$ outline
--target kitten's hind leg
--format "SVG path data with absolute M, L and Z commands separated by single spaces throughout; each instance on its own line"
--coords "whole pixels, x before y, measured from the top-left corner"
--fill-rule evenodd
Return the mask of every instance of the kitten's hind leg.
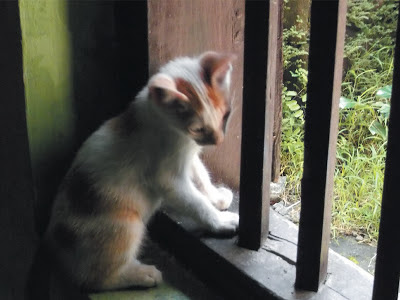
M 153 287 L 162 282 L 162 274 L 155 266 L 143 264 L 135 259 L 130 263 L 122 267 L 110 278 L 103 283 L 102 290 L 111 290 L 127 288 L 132 287 Z

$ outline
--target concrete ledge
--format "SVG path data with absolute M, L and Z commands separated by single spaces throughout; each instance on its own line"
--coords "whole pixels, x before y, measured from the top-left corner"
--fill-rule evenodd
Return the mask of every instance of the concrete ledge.
M 296 269 L 297 241 L 298 227 L 272 210 L 271 209 L 270 216 L 270 234 L 268 239 L 259 251 L 252 251 L 238 247 L 236 243 L 237 237 L 225 239 L 210 237 L 204 237 L 198 238 L 194 232 L 197 232 L 195 225 L 188 220 L 183 219 L 168 213 L 159 215 L 155 218 L 150 231 L 154 238 L 191 269 L 208 284 L 219 290 L 222 295 L 227 296 L 231 299 L 241 299 L 246 295 L 246 299 L 257 299 L 261 297 L 265 299 L 350 299 L 358 300 L 371 299 L 372 293 L 373 276 L 368 273 L 349 260 L 331 250 L 329 254 L 328 275 L 326 282 L 322 284 L 318 293 L 296 290 L 294 286 Z
M 89 296 L 91 300 L 131 300 L 129 299 L 142 300 L 160 299 L 167 300 L 191 300 L 187 297 L 185 295 L 168 284 L 164 283 L 154 288 L 145 289 L 141 290 L 128 290 L 114 291 L 98 293 L 93 293 Z

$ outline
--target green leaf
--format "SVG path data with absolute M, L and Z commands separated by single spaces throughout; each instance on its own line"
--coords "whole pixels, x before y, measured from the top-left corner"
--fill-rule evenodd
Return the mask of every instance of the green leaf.
M 376 96 L 380 98 L 389 99 L 391 97 L 392 91 L 392 87 L 390 84 L 379 89 L 378 90 L 376 94 Z
M 340 101 L 339 106 L 341 109 L 353 108 L 357 103 L 357 102 L 351 99 L 349 99 L 345 97 L 340 97 Z
M 382 104 L 381 109 L 380 107 L 379 111 L 385 118 L 388 118 L 390 113 L 390 104 Z
M 286 94 L 288 96 L 297 96 L 297 92 L 295 91 L 287 91 Z
M 300 106 L 296 103 L 298 102 L 294 101 L 295 103 L 288 104 L 289 109 L 292 111 L 296 111 L 300 109 Z
M 387 129 L 382 124 L 375 120 L 376 121 L 373 121 L 369 127 L 370 132 L 374 135 L 377 134 L 385 140 L 387 139 Z
M 303 115 L 303 111 L 302 110 L 298 110 L 294 113 L 294 117 L 298 118 L 302 116 Z
M 288 149 L 290 153 L 294 153 L 295 149 L 294 151 L 294 146 L 291 144 L 289 144 L 288 147 Z

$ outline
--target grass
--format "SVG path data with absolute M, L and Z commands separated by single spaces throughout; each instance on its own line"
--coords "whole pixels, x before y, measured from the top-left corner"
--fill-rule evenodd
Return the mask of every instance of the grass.
M 394 35 L 397 18 L 397 4 L 387 0 L 379 7 L 373 1 L 363 0 L 349 0 L 348 25 L 348 32 L 345 45 L 345 72 L 342 87 L 342 92 L 337 149 L 337 161 L 334 180 L 334 197 L 332 215 L 332 234 L 334 238 L 340 235 L 361 235 L 366 243 L 376 243 L 378 235 L 382 192 L 385 162 L 388 113 L 390 106 L 390 99 L 377 95 L 381 88 L 391 84 L 393 69 Z M 304 88 L 307 84 L 305 76 L 298 76 L 298 74 L 304 74 L 305 70 L 301 69 L 293 73 L 292 83 L 284 85 L 295 87 L 290 92 L 284 87 L 282 134 L 281 172 L 287 177 L 287 189 L 284 200 L 293 203 L 299 199 L 303 164 L 304 116 L 306 92 Z M 304 57 L 304 52 L 308 50 L 304 44 L 298 45 L 299 53 L 298 57 Z M 284 35 L 304 36 L 304 33 L 299 34 L 294 27 Z M 290 57 L 297 57 L 293 53 L 294 46 L 290 45 Z

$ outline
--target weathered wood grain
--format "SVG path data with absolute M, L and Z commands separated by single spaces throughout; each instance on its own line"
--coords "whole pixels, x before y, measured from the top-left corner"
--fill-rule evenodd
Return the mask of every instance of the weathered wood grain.
M 278 0 L 277 3 L 278 14 L 276 42 L 277 47 L 276 54 L 277 54 L 276 61 L 275 84 L 274 114 L 273 139 L 272 152 L 271 179 L 272 182 L 278 182 L 280 176 L 281 154 L 281 142 L 282 108 L 282 94 L 283 72 L 283 53 L 282 49 L 283 45 L 283 0 Z
M 226 0 L 222 1 L 206 0 L 174 0 L 164 1 L 150 0 L 148 4 L 149 32 L 149 64 L 150 74 L 154 74 L 160 66 L 169 60 L 178 56 L 194 56 L 208 50 L 227 52 L 236 54 L 237 58 L 233 65 L 234 69 L 232 80 L 232 93 L 233 109 L 227 129 L 227 134 L 222 145 L 205 149 L 204 158 L 215 180 L 226 184 L 235 189 L 239 188 L 240 153 L 241 131 L 243 43 L 244 11 L 244 0 Z
M 245 42 L 244 63 L 242 137 L 240 196 L 239 212 L 240 216 L 239 237 L 239 245 L 248 248 L 257 250 L 266 238 L 268 231 L 268 225 L 272 153 L 274 110 L 274 102 L 277 89 L 275 77 L 276 72 L 277 50 L 276 38 L 280 24 L 277 1 L 246 1 Z
M 304 147 L 304 169 L 302 183 L 302 206 L 300 218 L 296 281 L 296 287 L 304 289 L 317 291 L 320 283 L 326 278 L 330 234 L 331 212 L 333 189 L 333 179 L 336 157 L 336 147 L 338 124 L 339 99 L 340 95 L 347 4 L 346 0 L 327 1 L 312 1 L 311 12 L 311 25 L 309 59 L 309 68 Z

